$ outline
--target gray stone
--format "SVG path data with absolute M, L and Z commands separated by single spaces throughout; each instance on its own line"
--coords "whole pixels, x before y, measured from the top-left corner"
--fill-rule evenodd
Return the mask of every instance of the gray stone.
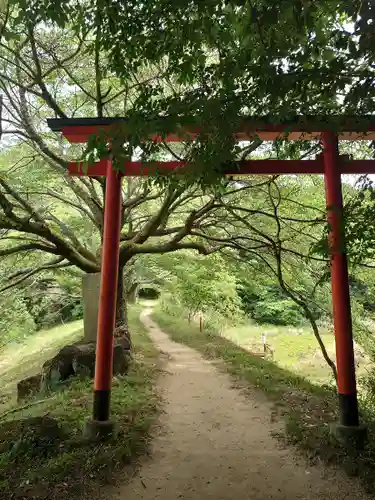
M 48 389 L 52 388 L 58 383 L 67 379 L 75 374 L 73 366 L 73 359 L 79 352 L 78 346 L 71 345 L 63 348 L 50 360 L 45 362 L 42 367 L 42 389 Z
M 337 442 L 349 450 L 363 450 L 366 444 L 367 440 L 367 431 L 366 427 L 360 425 L 358 426 L 347 426 L 335 423 L 330 426 L 330 432 L 332 437 L 337 440 Z
M 84 308 L 84 340 L 87 342 L 95 342 L 97 334 L 98 315 L 100 291 L 100 273 L 84 274 L 82 281 L 83 300 Z
M 46 389 L 50 389 L 60 382 L 64 381 L 73 376 L 93 378 L 95 373 L 96 345 L 94 342 L 88 343 L 81 342 L 76 344 L 65 347 L 58 352 L 54 358 L 44 363 L 42 370 L 42 387 Z M 122 339 L 115 342 L 113 354 L 113 375 L 125 375 L 128 371 L 130 359 L 130 351 L 124 348 L 122 343 L 126 342 Z
M 79 351 L 73 359 L 72 363 L 75 375 L 82 377 L 88 377 L 93 378 L 95 373 L 95 357 L 96 343 L 90 343 L 86 344 L 79 344 Z
M 115 424 L 111 421 L 100 421 L 89 419 L 87 419 L 84 424 L 83 433 L 85 439 L 95 442 L 100 441 L 108 441 L 114 439 L 116 436 Z

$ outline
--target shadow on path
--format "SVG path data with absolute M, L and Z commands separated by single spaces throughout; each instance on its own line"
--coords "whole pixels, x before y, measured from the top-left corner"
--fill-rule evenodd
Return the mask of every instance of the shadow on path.
M 115 500 L 155 499 L 172 500 L 180 499 L 193 500 L 213 499 L 218 500 L 282 500 L 371 499 L 363 491 L 357 480 L 348 478 L 343 472 L 322 465 L 310 466 L 290 448 L 283 447 L 271 434 L 277 429 L 271 421 L 272 405 L 255 397 L 245 397 L 239 390 L 235 389 L 229 376 L 219 371 L 212 362 L 205 360 L 197 351 L 172 341 L 150 318 L 151 309 L 147 309 L 141 315 L 141 319 L 148 329 L 150 336 L 160 350 L 169 355 L 166 367 L 166 374 L 161 378 L 160 385 L 165 401 L 165 412 L 161 417 L 162 430 L 154 439 L 151 459 L 144 463 L 139 474 L 127 485 L 120 487 Z

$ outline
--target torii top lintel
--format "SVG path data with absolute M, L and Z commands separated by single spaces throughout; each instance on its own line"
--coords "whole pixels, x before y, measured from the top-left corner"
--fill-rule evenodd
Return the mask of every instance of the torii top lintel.
M 329 130 L 335 132 L 339 140 L 375 140 L 375 116 L 351 116 L 345 115 L 315 116 L 297 116 L 292 119 L 278 121 L 273 117 L 245 117 L 240 120 L 242 125 L 235 134 L 238 141 L 245 141 L 256 135 L 263 141 L 273 141 L 281 137 L 291 140 L 315 140 L 320 138 L 322 132 Z M 129 121 L 125 118 L 117 117 L 115 118 L 89 118 L 47 119 L 48 124 L 52 131 L 60 132 L 70 143 L 86 143 L 90 136 L 103 131 L 110 139 L 112 131 Z M 153 133 L 147 138 L 154 141 L 179 142 L 184 140 L 183 134 L 167 131 L 163 133 Z M 193 139 L 198 135 L 199 129 L 193 126 L 183 127 L 184 134 Z M 159 124 L 163 125 L 162 117 Z

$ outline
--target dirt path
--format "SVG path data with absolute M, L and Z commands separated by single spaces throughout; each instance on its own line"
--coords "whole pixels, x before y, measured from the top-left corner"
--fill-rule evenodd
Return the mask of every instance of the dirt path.
M 293 450 L 283 448 L 271 434 L 274 428 L 270 421 L 271 407 L 257 395 L 249 399 L 233 388 L 229 376 L 218 371 L 213 364 L 205 360 L 195 350 L 171 341 L 150 318 L 150 309 L 142 313 L 141 319 L 150 331 L 150 335 L 158 347 L 170 356 L 161 385 L 166 400 L 165 413 L 161 418 L 162 430 L 154 440 L 151 458 L 143 464 L 139 474 L 127 485 L 122 487 L 115 496 L 116 500 L 159 500 L 210 500 L 282 500 L 371 499 L 365 495 L 356 481 L 348 478 L 341 472 L 319 466 L 308 466 L 304 459 L 296 456 Z

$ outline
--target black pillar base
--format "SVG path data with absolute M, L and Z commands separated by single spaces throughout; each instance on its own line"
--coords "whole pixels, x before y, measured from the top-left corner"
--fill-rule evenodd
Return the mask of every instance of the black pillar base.
M 110 403 L 111 390 L 94 390 L 93 413 L 93 421 L 109 421 Z
M 109 420 L 105 421 L 101 421 L 89 419 L 85 421 L 84 426 L 83 432 L 84 438 L 90 441 L 97 442 L 104 441 L 108 441 L 116 437 L 115 424 Z
M 360 425 L 354 426 L 348 426 L 337 423 L 335 423 L 330 426 L 330 433 L 332 437 L 334 437 L 337 442 L 349 450 L 363 450 L 367 441 L 367 431 L 366 427 Z
M 338 394 L 339 400 L 340 423 L 342 426 L 355 427 L 359 427 L 359 417 L 358 408 L 357 393 L 356 392 L 349 394 Z

